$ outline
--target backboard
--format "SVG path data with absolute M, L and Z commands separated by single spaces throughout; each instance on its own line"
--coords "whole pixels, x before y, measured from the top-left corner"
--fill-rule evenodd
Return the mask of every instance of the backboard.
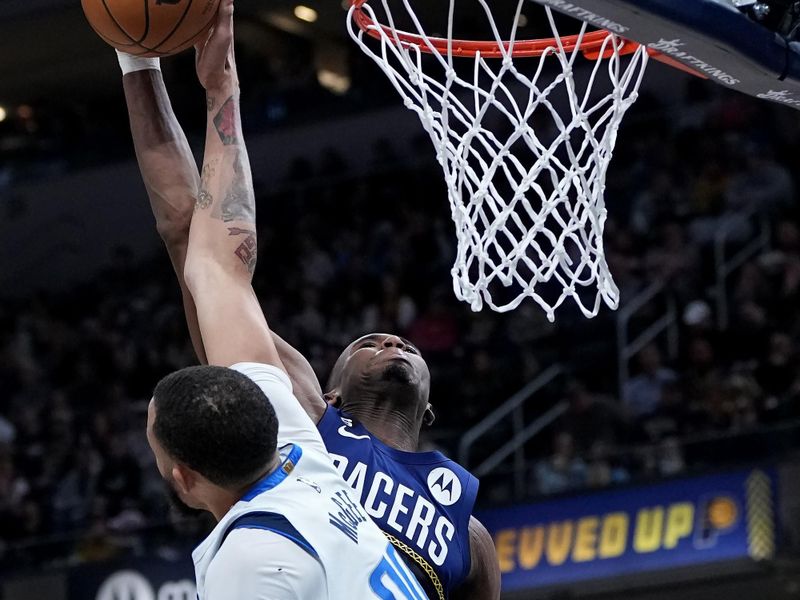
M 530 0 L 642 44 L 680 63 L 709 80 L 750 95 L 800 109 L 800 43 L 792 40 L 797 18 L 790 14 L 789 2 L 782 0 L 756 2 L 747 0 Z

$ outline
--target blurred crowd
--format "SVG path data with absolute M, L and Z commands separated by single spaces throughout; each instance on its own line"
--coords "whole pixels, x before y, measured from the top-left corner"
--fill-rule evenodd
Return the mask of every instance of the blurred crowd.
M 690 83 L 683 103 L 666 107 L 644 96 L 622 131 L 608 182 L 607 255 L 624 304 L 652 282 L 661 280 L 679 309 L 677 346 L 657 337 L 631 360 L 631 376 L 619 389 L 614 348 L 615 314 L 608 311 L 589 323 L 573 308 L 562 311 L 554 325 L 531 302 L 508 314 L 474 313 L 455 301 L 449 283 L 455 243 L 442 178 L 423 137 L 411 148 L 396 148 L 388 139 L 374 148 L 370 176 L 350 176 L 348 159 L 331 151 L 315 161 L 299 157 L 279 190 L 259 196 L 260 260 L 254 284 L 273 328 L 306 355 L 323 383 L 339 352 L 355 337 L 371 330 L 403 333 L 418 345 L 432 370 L 432 400 L 438 421 L 423 440 L 423 448 L 438 447 L 452 453 L 462 433 L 549 365 L 560 361 L 571 373 L 564 384 L 541 393 L 539 412 L 563 400 L 565 413 L 528 448 L 529 493 L 549 494 L 671 475 L 784 450 L 783 437 L 762 433 L 789 426 L 800 416 L 797 340 L 800 334 L 800 231 L 792 166 L 800 148 L 800 122 L 794 112 Z M 137 550 L 144 537 L 131 534 L 167 522 L 163 488 L 144 437 L 146 406 L 155 383 L 166 373 L 194 362 L 173 273 L 163 252 L 147 264 L 135 263 L 125 248 L 117 248 L 102 276 L 66 294 L 40 293 L 24 302 L 0 301 L 0 561 L 44 557 L 32 539 L 50 539 L 60 560 L 89 561 Z M 755 239 L 760 221 L 771 224 L 770 240 L 727 279 L 728 325 L 721 327 L 714 290 L 714 235 L 724 226 L 731 253 Z M 642 329 L 660 314 L 657 302 L 645 306 L 634 325 Z M 175 540 L 174 527 L 192 537 L 198 524 L 173 518 L 167 539 Z M 487 486 L 485 499 L 505 499 Z M 498 426 L 494 441 L 507 439 L 507 431 Z
M 259 33 L 260 42 L 255 49 L 249 44 L 237 45 L 237 69 L 244 86 L 241 109 L 249 134 L 296 126 L 396 103 L 394 91 L 383 78 L 375 77 L 374 65 L 354 46 L 321 44 L 317 47 L 312 40 L 287 34 L 269 28 Z M 127 160 L 131 152 L 131 142 L 122 87 L 116 79 L 116 67 L 113 52 L 109 47 L 107 61 L 109 71 L 98 89 L 89 93 L 37 94 L 33 89 L 28 103 L 4 107 L 0 121 L 0 192 L 19 182 L 59 176 L 74 170 L 104 164 L 111 160 Z M 202 140 L 205 132 L 206 111 L 194 66 L 194 52 L 186 52 L 163 60 L 162 67 L 172 102 L 190 139 Z M 350 83 L 346 93 L 334 91 L 319 83 L 318 66 L 336 58 L 342 52 L 342 61 L 348 65 Z
M 535 493 L 553 493 L 684 473 L 694 468 L 752 462 L 793 447 L 800 415 L 800 379 L 797 342 L 800 338 L 800 236 L 796 191 L 800 127 L 795 114 L 690 81 L 683 104 L 667 112 L 659 111 L 653 98 L 645 98 L 632 119 L 639 126 L 625 125 L 609 178 L 608 207 L 614 217 L 605 234 L 609 263 L 625 303 L 653 282 L 665 282 L 667 296 L 677 305 L 678 337 L 672 344 L 665 334 L 645 345 L 631 360 L 631 377 L 620 386 L 604 385 L 595 377 L 570 379 L 561 397 L 568 409 L 553 428 L 548 447 L 537 448 L 548 456 L 535 462 L 529 488 Z M 656 302 L 643 306 L 639 331 L 662 315 L 663 307 Z M 722 258 L 742 257 L 726 277 L 718 281 Z

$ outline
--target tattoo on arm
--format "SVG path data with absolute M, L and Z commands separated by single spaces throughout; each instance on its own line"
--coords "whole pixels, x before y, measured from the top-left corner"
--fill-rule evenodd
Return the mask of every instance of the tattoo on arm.
M 240 141 L 237 129 L 236 106 L 235 97 L 231 95 L 224 103 L 214 118 L 213 121 L 215 128 L 221 140 L 224 145 L 235 145 Z
M 201 184 L 197 200 L 195 206 L 195 210 L 203 210 L 209 208 L 213 202 L 213 197 L 209 190 L 210 178 L 214 176 L 218 160 L 216 159 L 207 163 L 203 166 Z
M 237 149 L 233 164 L 234 176 L 222 202 L 217 205 L 212 216 L 227 222 L 238 221 L 248 223 L 255 223 L 254 193 L 248 174 L 248 169 L 246 153 L 241 149 Z
M 230 236 L 246 235 L 244 242 L 238 246 L 234 253 L 248 269 L 251 274 L 254 273 L 257 260 L 257 239 L 256 232 L 251 230 L 232 227 L 228 229 Z
M 255 223 L 254 191 L 247 161 L 247 155 L 239 129 L 237 99 L 236 95 L 231 95 L 223 104 L 213 118 L 214 127 L 224 146 L 234 146 L 233 175 L 221 201 L 215 204 L 214 209 L 211 216 L 224 222 L 238 221 L 248 223 Z M 204 167 L 204 181 L 198 201 L 198 206 L 205 208 L 214 204 L 214 200 L 208 192 L 206 171 Z M 209 108 L 215 103 L 214 99 L 208 96 Z M 213 168 L 217 165 L 212 165 L 209 178 L 214 176 Z

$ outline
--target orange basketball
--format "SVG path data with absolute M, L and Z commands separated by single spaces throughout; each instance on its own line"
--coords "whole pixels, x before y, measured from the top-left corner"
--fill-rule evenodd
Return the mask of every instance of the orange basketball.
M 119 50 L 134 55 L 145 57 L 154 57 L 175 54 L 192 46 L 204 37 L 214 22 L 218 9 L 220 0 L 81 0 L 84 12 L 92 28 L 108 43 Z

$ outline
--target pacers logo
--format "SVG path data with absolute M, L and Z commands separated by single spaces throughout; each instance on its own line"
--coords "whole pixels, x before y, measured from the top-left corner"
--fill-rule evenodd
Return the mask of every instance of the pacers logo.
M 732 498 L 723 496 L 714 498 L 707 506 L 706 511 L 706 517 L 709 524 L 717 530 L 726 530 L 735 525 L 738 519 L 738 509 L 736 503 Z
M 704 549 L 714 547 L 719 543 L 719 538 L 733 529 L 739 523 L 739 508 L 734 498 L 726 495 L 715 495 L 704 498 L 698 508 L 698 526 L 695 536 L 694 544 L 697 549 Z
M 427 485 L 432 495 L 436 501 L 445 506 L 449 506 L 454 504 L 460 499 L 462 492 L 461 484 L 454 472 L 447 468 L 439 467 L 430 472 L 427 479 Z

